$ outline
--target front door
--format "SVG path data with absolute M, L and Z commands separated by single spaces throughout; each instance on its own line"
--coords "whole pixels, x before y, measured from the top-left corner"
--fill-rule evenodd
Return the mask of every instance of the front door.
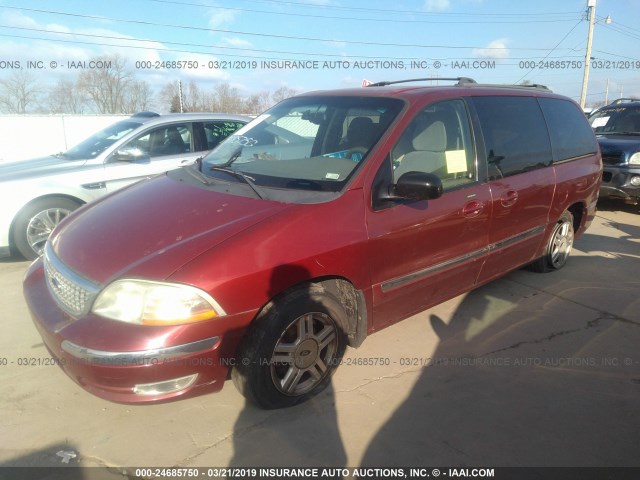
M 461 293 L 474 286 L 486 253 L 491 212 L 491 196 L 488 184 L 479 182 L 474 148 L 466 104 L 461 100 L 450 100 L 433 104 L 423 109 L 413 118 L 392 149 L 373 182 L 372 203 L 367 213 L 370 264 L 373 290 L 373 326 L 378 329 Z M 440 198 L 422 201 L 377 201 L 379 192 L 388 190 L 390 183 L 395 183 L 402 174 L 411 171 L 432 172 L 441 178 L 445 192 Z

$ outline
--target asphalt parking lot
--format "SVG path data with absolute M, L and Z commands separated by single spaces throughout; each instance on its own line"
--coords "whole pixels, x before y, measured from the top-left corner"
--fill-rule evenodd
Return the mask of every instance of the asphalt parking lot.
M 261 411 L 247 404 L 229 381 L 221 393 L 166 404 L 147 406 L 118 405 L 89 395 L 65 376 L 57 366 L 46 363 L 49 356 L 31 322 L 20 286 L 27 262 L 11 259 L 0 261 L 1 322 L 0 355 L 0 466 L 105 466 L 121 472 L 124 467 L 328 466 L 333 467 L 382 466 L 640 466 L 640 411 L 637 406 L 640 390 L 640 209 L 607 202 L 602 206 L 591 229 L 576 242 L 574 253 L 565 269 L 551 274 L 538 274 L 522 270 L 370 336 L 359 350 L 350 350 L 327 391 L 305 404 L 287 410 Z

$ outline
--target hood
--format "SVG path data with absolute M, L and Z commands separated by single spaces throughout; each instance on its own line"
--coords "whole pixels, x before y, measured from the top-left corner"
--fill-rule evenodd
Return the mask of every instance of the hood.
M 636 135 L 606 135 L 598 134 L 597 139 L 603 152 L 613 151 L 634 153 L 640 150 L 640 134 Z
M 102 284 L 124 277 L 142 277 L 160 280 L 168 277 L 176 270 L 199 255 L 247 228 L 286 208 L 286 204 L 234 195 L 197 187 L 163 175 L 136 184 L 84 207 L 74 213 L 55 230 L 50 240 L 57 255 L 65 264 L 89 280 Z
M 86 160 L 72 160 L 61 157 L 51 155 L 51 156 L 42 157 L 0 164 L 0 181 L 8 181 L 23 180 L 36 177 L 46 176 L 82 167 L 86 162 Z
M 640 152 L 640 135 L 617 135 L 596 135 L 600 148 L 604 165 L 621 165 L 626 164 L 633 153 Z

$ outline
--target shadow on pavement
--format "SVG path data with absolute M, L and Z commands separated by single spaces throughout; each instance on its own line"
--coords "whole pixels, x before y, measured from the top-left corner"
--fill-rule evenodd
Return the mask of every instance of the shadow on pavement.
M 627 280 L 620 295 L 621 279 L 632 279 L 639 266 L 638 257 L 638 228 L 625 226 L 628 236 L 618 239 L 595 235 L 584 235 L 578 242 L 580 248 L 595 246 L 614 255 L 573 256 L 564 270 L 547 274 L 519 271 L 474 291 L 466 296 L 448 323 L 433 314 L 425 328 L 433 328 L 440 340 L 435 353 L 425 352 L 425 357 L 431 358 L 409 396 L 373 438 L 362 461 L 363 466 L 602 466 L 640 466 L 637 447 L 640 443 L 640 415 L 633 400 L 640 392 L 640 355 L 637 347 L 640 334 L 636 280 Z M 610 309 L 605 300 L 610 296 L 616 297 Z

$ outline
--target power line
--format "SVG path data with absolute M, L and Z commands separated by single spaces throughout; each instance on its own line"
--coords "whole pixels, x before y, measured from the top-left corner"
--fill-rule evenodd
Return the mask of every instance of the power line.
M 565 35 L 549 52 L 544 58 L 543 60 L 547 58 L 558 47 L 575 29 L 582 21 L 582 19 L 580 19 Z M 518 80 L 514 83 L 517 83 L 521 81 L 534 70 L 538 67 L 534 67 L 526 73 Z
M 534 19 L 518 16 L 514 18 L 522 18 L 522 20 L 514 20 L 503 17 L 499 20 L 472 20 L 468 21 L 462 20 L 442 20 L 442 18 L 434 18 L 433 20 L 415 19 L 401 19 L 379 18 L 355 17 L 348 17 L 333 15 L 326 15 L 302 13 L 282 12 L 230 7 L 174 0 L 147 0 L 151 2 L 194 7 L 210 8 L 214 7 L 219 10 L 265 14 L 292 17 L 300 17 L 350 21 L 367 22 L 402 23 L 427 23 L 450 24 L 478 24 L 533 23 L 549 23 L 568 22 L 574 20 L 575 15 L 565 18 L 551 19 L 547 16 L 541 16 L 541 19 Z M 405 12 L 392 11 L 395 13 L 403 13 Z M 385 13 L 392 12 L 388 10 L 384 10 Z M 366 12 L 372 12 L 368 8 Z M 542 14 L 530 14 L 538 16 Z M 413 14 L 420 12 L 411 12 Z M 468 14 L 460 14 L 466 16 Z
M 43 29 L 36 29 L 24 27 L 12 27 L 0 25 L 0 28 L 5 28 L 51 34 L 107 40 L 118 40 L 127 42 L 146 43 L 156 43 L 190 47 L 199 47 L 211 49 L 235 50 L 254 53 L 259 53 L 327 57 L 337 57 L 350 60 L 357 59 L 398 60 L 437 60 L 441 61 L 464 60 L 480 60 L 475 57 L 440 57 L 436 58 L 424 57 L 393 57 L 333 54 L 310 52 L 292 52 L 272 50 L 254 49 L 239 47 L 230 47 L 201 44 L 174 42 L 147 38 L 139 39 L 117 36 L 52 31 Z M 123 44 L 106 44 L 102 42 L 93 42 L 74 40 L 55 39 L 31 36 L 0 34 L 1 37 L 37 40 L 87 45 L 94 45 L 154 51 L 161 51 L 179 53 L 190 53 L 239 58 L 274 60 L 287 60 L 291 58 L 259 57 L 234 53 L 223 53 L 207 51 L 200 51 L 166 48 L 159 46 L 127 45 Z M 525 57 L 511 57 L 502 65 L 517 65 L 509 61 L 526 60 L 541 58 L 559 58 L 546 56 L 542 57 L 529 56 Z
M 110 21 L 157 27 L 162 27 L 188 30 L 235 34 L 240 35 L 254 36 L 264 38 L 275 38 L 291 40 L 298 40 L 320 42 L 341 43 L 355 45 L 359 45 L 412 48 L 466 49 L 504 50 L 500 47 L 468 46 L 434 45 L 390 43 L 359 41 L 342 40 L 327 38 L 290 36 L 286 35 L 258 33 L 254 32 L 247 32 L 234 30 L 220 29 L 162 23 L 138 20 L 133 20 L 72 13 L 29 8 L 4 5 L 0 5 L 1 8 L 40 13 L 103 21 L 106 20 Z M 546 51 L 549 49 L 541 48 L 521 48 L 515 47 L 510 50 L 539 51 Z
M 521 16 L 525 17 L 530 16 L 537 16 L 570 15 L 581 14 L 581 11 L 536 13 L 531 14 L 525 13 L 518 14 L 514 13 L 481 13 L 434 12 L 414 11 L 391 9 L 384 9 L 369 7 L 348 7 L 336 5 L 316 5 L 308 3 L 303 3 L 290 1 L 272 0 L 241 0 L 247 3 L 253 3 L 279 5 L 292 6 L 308 8 L 354 11 L 363 12 L 378 12 L 386 15 L 391 14 L 403 14 L 429 16 L 452 16 L 456 15 L 461 16 Z

